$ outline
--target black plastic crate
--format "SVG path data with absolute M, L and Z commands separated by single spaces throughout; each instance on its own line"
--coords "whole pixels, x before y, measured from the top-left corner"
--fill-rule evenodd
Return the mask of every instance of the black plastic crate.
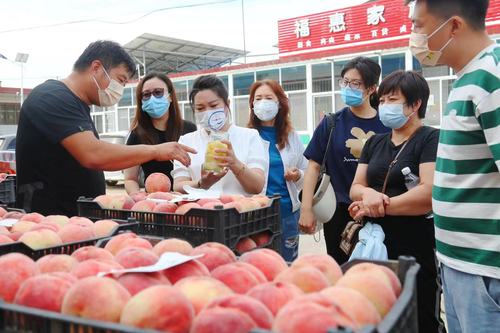
M 14 252 L 21 253 L 26 255 L 34 260 L 37 260 L 42 257 L 49 254 L 71 254 L 78 249 L 85 246 L 91 246 L 96 245 L 99 240 L 110 237 L 106 236 L 104 237 L 99 237 L 87 240 L 69 243 L 52 247 L 36 250 L 34 250 L 22 242 L 17 242 L 0 245 L 0 256 L 6 254 Z M 125 230 L 133 230 L 138 223 L 132 219 L 127 221 L 114 220 L 120 224 L 112 233 L 113 236 Z
M 5 333 L 81 333 L 85 332 L 90 333 L 135 333 L 139 332 L 152 333 L 158 333 L 158 331 L 150 330 L 144 330 L 133 327 L 103 321 L 89 320 L 73 316 L 64 315 L 59 313 L 32 308 L 3 302 L 0 299 L 0 332 Z
M 402 284 L 402 292 L 398 299 L 390 311 L 377 326 L 366 326 L 355 332 L 358 333 L 418 333 L 418 323 L 417 300 L 416 290 L 417 276 L 420 266 L 413 257 L 400 256 L 396 262 L 395 260 L 387 261 L 356 260 L 346 263 L 341 266 L 343 272 L 347 271 L 350 267 L 362 262 L 370 262 L 388 267 L 394 271 L 398 276 Z M 354 333 L 352 329 L 330 329 L 327 333 Z M 250 332 L 252 333 L 274 333 L 270 331 L 257 329 Z
M 11 204 L 15 203 L 16 197 L 16 176 L 14 175 L 9 175 L 5 180 L 0 183 L 0 203 L 7 204 Z
M 208 242 L 219 242 L 234 250 L 240 239 L 262 232 L 269 231 L 273 236 L 268 247 L 280 253 L 281 216 L 280 211 L 279 196 L 274 196 L 270 206 L 243 213 L 239 213 L 235 208 L 210 210 L 200 209 L 191 209 L 184 215 L 169 213 L 138 212 L 136 211 L 105 209 L 91 199 L 87 198 L 80 198 L 77 203 L 79 215 L 93 220 L 108 219 L 122 219 L 133 218 L 139 222 L 138 234 L 170 238 L 174 237 L 184 239 L 195 246 Z

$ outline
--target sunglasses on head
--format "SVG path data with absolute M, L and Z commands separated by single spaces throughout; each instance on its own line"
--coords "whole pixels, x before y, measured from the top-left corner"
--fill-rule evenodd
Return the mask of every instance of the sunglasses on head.
M 157 98 L 160 98 L 164 96 L 164 88 L 157 88 L 152 91 L 143 91 L 141 95 L 142 95 L 142 100 L 145 101 L 149 100 L 151 96 L 152 95 Z

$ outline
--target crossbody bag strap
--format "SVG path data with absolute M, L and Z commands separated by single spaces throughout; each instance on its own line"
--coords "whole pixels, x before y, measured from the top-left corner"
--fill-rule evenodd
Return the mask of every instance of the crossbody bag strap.
M 389 167 L 383 184 L 382 193 L 385 194 L 387 187 L 388 178 L 391 170 L 397 162 L 399 157 L 407 145 L 414 136 L 419 132 L 422 127 L 421 127 L 418 129 L 406 140 L 401 148 L 393 160 L 389 165 Z
M 320 170 L 320 176 L 325 173 L 326 173 L 326 164 L 328 151 L 330 147 L 332 139 L 332 135 L 335 127 L 336 125 L 336 113 L 332 113 L 327 116 L 327 122 L 329 130 L 329 135 L 327 144 L 325 152 L 323 158 Z

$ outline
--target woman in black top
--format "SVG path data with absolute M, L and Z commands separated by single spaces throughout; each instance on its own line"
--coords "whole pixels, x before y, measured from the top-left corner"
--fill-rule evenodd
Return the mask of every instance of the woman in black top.
M 127 141 L 127 145 L 146 144 L 152 145 L 166 142 L 177 141 L 181 135 L 191 132 L 196 131 L 197 127 L 193 123 L 183 120 L 173 85 L 170 79 L 164 74 L 152 72 L 145 76 L 139 83 L 137 87 L 137 107 L 134 121 L 133 121 L 131 133 Z M 172 178 L 170 174 L 173 168 L 172 161 L 150 161 L 139 166 L 130 168 L 125 171 L 125 188 L 128 194 L 140 191 L 139 182 L 139 168 L 142 167 L 146 179 L 152 173 L 158 172 L 163 173 L 169 177 L 172 183 Z
M 438 332 L 439 314 L 436 309 L 438 287 L 436 282 L 437 274 L 434 252 L 435 244 L 433 220 L 429 213 L 432 208 L 432 186 L 438 142 L 438 130 L 421 124 L 425 116 L 429 90 L 426 80 L 416 72 L 397 71 L 388 76 L 381 82 L 378 92 L 380 97 L 379 116 L 385 126 L 392 128 L 392 132 L 371 137 L 364 146 L 350 193 L 353 202 L 348 209 L 355 220 L 363 218 L 368 221 L 380 224 L 385 234 L 384 244 L 386 245 L 389 259 L 396 259 L 401 255 L 414 256 L 421 267 L 417 277 L 417 295 L 420 332 Z M 409 168 L 419 179 L 413 188 L 407 189 L 403 168 Z M 389 173 L 385 193 L 382 193 L 384 182 L 391 163 L 406 143 L 407 143 Z

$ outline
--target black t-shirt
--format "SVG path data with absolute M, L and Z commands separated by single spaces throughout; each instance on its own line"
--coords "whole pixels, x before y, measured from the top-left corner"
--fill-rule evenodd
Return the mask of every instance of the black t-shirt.
M 98 134 L 91 118 L 89 106 L 74 94 L 64 83 L 54 80 L 49 80 L 33 89 L 21 108 L 17 133 L 16 154 L 17 182 L 17 205 L 29 211 L 34 211 L 45 215 L 54 214 L 61 214 L 69 216 L 77 215 L 77 207 L 76 202 L 79 196 L 94 197 L 105 193 L 105 185 L 103 172 L 89 169 L 84 167 L 62 146 L 61 141 L 72 134 L 91 130 L 98 139 Z
M 152 173 L 159 172 L 167 175 L 173 184 L 173 180 L 171 174 L 170 174 L 173 169 L 173 163 L 170 161 L 159 161 L 154 160 L 141 164 L 142 170 L 143 168 L 145 179 Z M 183 129 L 181 135 L 196 131 L 197 129 L 196 125 L 191 122 L 184 120 L 183 123 Z M 127 141 L 127 145 L 132 145 L 143 144 L 140 139 L 134 131 L 132 131 Z M 164 143 L 170 141 L 166 139 L 166 131 L 162 131 L 154 128 L 155 134 L 158 138 L 158 143 Z
M 380 219 L 368 218 L 372 221 L 381 225 L 386 235 L 385 242 L 391 259 L 396 259 L 398 255 L 407 254 L 418 256 L 424 252 L 426 253 L 425 257 L 431 256 L 434 245 L 434 236 L 433 219 L 427 219 L 423 216 L 386 216 Z M 413 174 L 419 176 L 419 164 L 436 161 L 436 157 L 439 135 L 439 130 L 424 125 L 408 143 L 390 172 L 387 185 L 386 194 L 390 197 L 398 196 L 406 192 L 407 190 L 401 170 L 406 167 L 410 168 Z M 391 142 L 391 133 L 374 135 L 366 143 L 363 149 L 359 163 L 368 165 L 366 178 L 369 187 L 381 192 L 389 165 L 404 144 L 396 146 Z

